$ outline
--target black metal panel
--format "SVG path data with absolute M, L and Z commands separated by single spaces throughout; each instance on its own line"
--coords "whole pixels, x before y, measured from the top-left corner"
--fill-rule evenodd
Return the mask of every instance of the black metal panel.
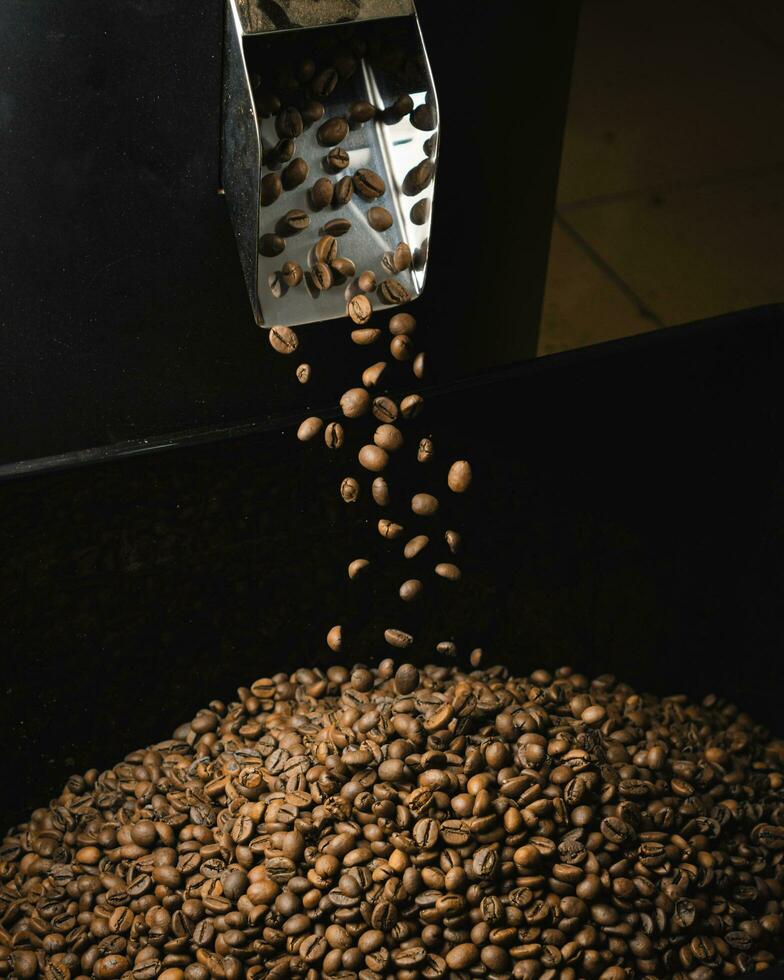
M 275 364 L 253 323 L 224 203 L 217 193 L 223 4 L 218 0 L 57 0 L 3 0 L 0 9 L 0 321 L 3 333 L 0 397 L 0 463 L 21 460 L 193 428 L 272 416 L 294 409 L 301 393 L 290 382 L 290 365 Z M 492 17 L 474 21 L 474 2 L 455 0 L 445 18 L 442 4 L 423 1 L 421 15 L 442 101 L 444 132 L 430 282 L 419 308 L 431 320 L 442 351 L 442 379 L 533 354 L 577 15 L 577 1 L 554 5 L 497 4 Z M 339 323 L 307 330 L 311 359 L 331 359 L 331 331 L 345 329 Z M 312 389 L 313 400 L 332 395 L 342 376 L 352 377 L 354 364 L 332 364 L 333 389 Z M 491 176 L 497 163 L 514 151 L 518 162 L 510 195 L 509 178 Z M 519 281 L 524 267 L 528 291 L 512 297 L 509 283 Z M 473 257 L 465 241 L 470 230 L 478 231 L 480 246 Z M 498 220 L 501 196 L 515 212 L 511 221 Z M 476 214 L 475 229 L 465 228 L 466 199 Z M 471 335 L 479 323 L 484 343 L 478 352 Z

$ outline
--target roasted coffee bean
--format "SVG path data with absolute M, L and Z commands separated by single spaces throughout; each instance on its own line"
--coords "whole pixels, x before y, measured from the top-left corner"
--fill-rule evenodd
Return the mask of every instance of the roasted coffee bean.
M 275 124 L 276 133 L 280 139 L 294 139 L 302 134 L 304 130 L 303 120 L 299 110 L 293 107 L 288 107 L 280 110 L 276 117 Z
M 291 190 L 304 183 L 308 176 L 309 172 L 309 167 L 306 161 L 300 157 L 296 157 L 282 170 L 281 177 L 282 186 L 286 190 Z
M 409 196 L 416 196 L 426 189 L 431 183 L 435 170 L 435 165 L 431 159 L 426 158 L 408 172 L 403 182 L 403 193 Z
M 395 248 L 393 260 L 393 267 L 395 272 L 400 272 L 410 267 L 412 259 L 410 247 L 405 243 L 400 242 Z
M 363 388 L 356 388 L 348 389 L 341 397 L 340 402 L 340 406 L 343 413 L 347 418 L 357 418 L 367 413 L 371 406 L 371 399 L 369 393 Z
M 316 99 L 322 100 L 326 99 L 334 90 L 339 80 L 339 76 L 336 70 L 330 67 L 322 71 L 315 76 L 311 83 L 311 90 Z
M 417 129 L 427 132 L 431 131 L 436 128 L 436 122 L 435 113 L 432 107 L 425 104 L 423 104 L 413 110 L 410 117 L 411 124 Z
M 426 361 L 427 355 L 423 352 L 419 352 L 415 357 L 412 366 L 412 370 L 415 377 L 420 380 L 424 378 L 426 371 Z
M 369 560 L 362 558 L 356 559 L 351 562 L 348 567 L 348 577 L 353 580 L 365 570 L 370 564 Z
M 345 218 L 337 218 L 329 221 L 324 225 L 324 232 L 335 237 L 339 237 L 347 233 L 351 228 L 351 221 Z
M 269 341 L 272 346 L 278 353 L 285 354 L 292 354 L 298 347 L 298 336 L 292 328 L 285 326 L 272 326 L 268 332 Z
M 472 470 L 469 462 L 465 460 L 460 460 L 453 463 L 450 468 L 447 479 L 449 489 L 456 493 L 463 493 L 469 488 L 472 478 Z
M 340 489 L 341 495 L 346 502 L 356 502 L 360 494 L 360 487 L 358 481 L 351 477 L 347 477 L 342 481 Z
M 301 115 L 304 125 L 310 125 L 322 119 L 325 113 L 324 105 L 319 101 L 311 99 L 306 101 L 301 111 Z
M 358 345 L 365 346 L 369 345 L 377 341 L 381 334 L 381 330 L 377 328 L 363 328 L 351 331 L 351 341 Z
M 460 550 L 461 542 L 461 536 L 457 531 L 451 530 L 447 530 L 445 533 L 445 539 L 449 549 L 452 554 L 456 554 Z
M 308 441 L 315 437 L 321 430 L 323 426 L 323 421 L 319 418 L 314 416 L 306 419 L 300 424 L 297 433 L 297 438 L 301 441 Z
M 384 110 L 382 117 L 385 124 L 393 125 L 399 122 L 413 110 L 413 101 L 410 95 L 405 93 L 396 97 L 393 103 Z
M 297 379 L 301 384 L 305 384 L 309 382 L 312 375 L 312 370 L 310 365 L 306 363 L 301 363 L 296 370 L 296 375 Z
M 340 652 L 342 648 L 342 643 L 343 639 L 342 634 L 342 626 L 337 625 L 334 626 L 328 631 L 326 640 L 329 648 L 334 652 Z
M 352 103 L 349 107 L 349 118 L 352 123 L 357 124 L 362 124 L 371 120 L 375 117 L 377 111 L 376 107 L 369 102 L 361 100 Z
M 356 272 L 356 266 L 352 260 L 344 257 L 337 257 L 330 262 L 330 267 L 334 275 L 346 279 L 353 278 Z
M 283 238 L 276 234 L 270 233 L 266 233 L 261 236 L 259 240 L 259 252 L 266 257 L 274 257 L 280 254 L 285 248 L 285 242 Z
M 329 266 L 324 262 L 316 262 L 310 270 L 310 277 L 315 288 L 320 291 L 328 290 L 332 285 L 332 275 Z
M 283 191 L 283 187 L 281 179 L 276 173 L 266 173 L 261 181 L 261 189 L 260 198 L 262 206 L 268 206 L 275 202 L 280 196 Z
M 354 188 L 359 196 L 368 201 L 376 200 L 385 194 L 386 190 L 386 186 L 384 181 L 378 174 L 371 170 L 366 168 L 360 168 L 354 175 L 353 180 Z
M 411 509 L 417 516 L 431 516 L 437 512 L 439 507 L 438 499 L 434 496 L 428 493 L 421 492 L 414 495 L 411 500 Z
M 405 361 L 410 360 L 413 355 L 413 342 L 409 336 L 405 335 L 393 336 L 390 345 L 390 352 L 393 358 L 398 361 Z
M 458 581 L 461 577 L 460 569 L 456 565 L 449 563 L 440 563 L 435 566 L 435 572 L 438 576 L 451 581 Z
M 367 270 L 359 275 L 357 283 L 360 290 L 365 293 L 373 292 L 376 287 L 376 278 L 374 272 Z
M 329 151 L 325 158 L 325 164 L 327 169 L 332 173 L 336 173 L 346 169 L 350 162 L 350 157 L 347 151 L 341 147 L 335 147 Z
M 411 297 L 407 289 L 396 279 L 391 278 L 382 281 L 378 288 L 379 295 L 386 304 L 402 304 L 410 301 Z
M 424 535 L 418 535 L 408 541 L 404 548 L 404 555 L 406 559 L 411 559 L 417 556 L 429 543 L 429 538 Z
M 332 202 L 334 194 L 334 186 L 331 180 L 327 177 L 322 177 L 317 179 L 310 190 L 310 203 L 314 210 L 321 210 L 329 206 Z
M 416 320 L 411 314 L 405 313 L 397 313 L 389 320 L 389 327 L 390 333 L 394 336 L 413 334 L 416 328 Z
M 392 399 L 386 396 L 378 396 L 373 401 L 372 411 L 374 416 L 382 422 L 394 422 L 398 416 L 398 407 Z
M 482 662 L 483 656 L 483 650 L 480 648 L 475 648 L 470 655 L 470 660 L 471 666 L 478 670 Z
M 397 628 L 389 628 L 384 631 L 384 639 L 389 645 L 399 649 L 403 649 L 412 645 L 413 641 L 413 636 Z M 399 690 L 399 693 L 408 693 Z
M 390 501 L 390 494 L 387 482 L 383 477 L 376 477 L 373 481 L 371 489 L 371 493 L 374 501 L 377 505 L 383 507 L 388 505 Z
M 344 430 L 342 424 L 335 422 L 330 422 L 326 427 L 324 431 L 324 437 L 326 445 L 329 449 L 334 450 L 341 448 L 344 443 Z
M 259 112 L 263 119 L 277 114 L 281 107 L 281 102 L 279 98 L 275 93 L 265 90 L 259 90 L 256 95 L 256 104 Z M 258 81 L 254 84 L 254 88 L 258 86 Z
M 413 224 L 419 226 L 425 225 L 428 221 L 430 217 L 430 202 L 428 198 L 423 198 L 413 205 L 410 212 L 410 217 Z
M 282 278 L 288 287 L 293 287 L 299 284 L 303 278 L 303 271 L 300 265 L 294 261 L 287 261 L 283 266 L 281 272 Z
M 399 591 L 400 598 L 407 602 L 412 601 L 420 596 L 423 588 L 420 580 L 414 579 L 409 579 L 401 584 Z
M 283 278 L 281 273 L 276 272 L 271 274 L 268 278 L 268 284 L 270 291 L 275 298 L 280 298 L 287 293 L 288 287 Z
M 293 157 L 296 147 L 295 142 L 289 138 L 282 138 L 271 151 L 269 157 L 269 165 L 276 168 L 290 161 Z
M 376 445 L 367 444 L 361 448 L 358 455 L 358 459 L 361 465 L 366 469 L 372 472 L 380 472 L 385 468 L 388 463 L 388 453 Z
M 388 230 L 393 224 L 393 219 L 391 214 L 386 208 L 379 206 L 374 206 L 369 209 L 367 213 L 368 222 L 372 229 L 376 231 L 381 232 Z
M 394 539 L 398 537 L 403 533 L 404 529 L 402 526 L 388 519 L 384 518 L 379 520 L 377 526 L 380 535 L 385 538 Z
M 299 209 L 291 209 L 281 218 L 281 226 L 283 231 L 287 234 L 296 234 L 307 228 L 310 224 L 310 218 L 307 213 Z
M 375 444 L 388 451 L 395 451 L 401 448 L 404 440 L 401 431 L 392 425 L 384 423 L 377 427 L 374 434 L 374 440 Z
M 434 134 L 425 141 L 423 145 L 423 149 L 426 155 L 431 158 L 435 156 L 437 150 L 438 138 L 436 134 Z
M 418 446 L 417 457 L 418 462 L 423 463 L 428 462 L 432 459 L 434 451 L 434 446 L 431 438 L 427 437 L 423 437 L 420 441 Z
M 321 124 L 317 131 L 317 139 L 320 145 L 327 147 L 334 147 L 343 141 L 348 133 L 349 129 L 348 123 L 345 118 L 339 117 L 334 117 Z
M 371 388 L 376 386 L 381 378 L 386 368 L 386 362 L 380 361 L 366 368 L 362 375 L 362 383 L 367 388 Z
M 345 206 L 352 200 L 354 185 L 351 177 L 347 175 L 343 177 L 336 182 L 333 200 L 333 206 L 337 208 Z
M 327 263 L 332 263 L 338 254 L 338 247 L 336 239 L 331 234 L 324 234 L 317 242 L 313 250 L 313 256 L 316 262 Z

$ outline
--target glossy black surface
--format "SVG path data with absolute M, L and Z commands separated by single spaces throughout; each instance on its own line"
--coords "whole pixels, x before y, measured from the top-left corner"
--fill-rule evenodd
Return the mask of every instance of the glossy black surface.
M 3 331 L 2 389 L 0 393 L 0 464 L 196 428 L 275 416 L 295 408 L 297 394 L 270 358 L 265 339 L 253 323 L 223 199 L 219 197 L 219 125 L 223 7 L 220 0 L 112 0 L 5 0 L 0 6 L 0 172 L 0 325 Z M 489 17 L 468 0 L 453 0 L 446 17 L 441 3 L 422 2 L 421 21 L 440 94 L 444 134 L 429 285 L 419 307 L 442 340 L 442 380 L 531 356 L 534 352 L 578 8 L 577 0 L 555 5 L 500 4 Z M 306 330 L 310 358 L 329 357 L 332 331 L 346 329 L 342 321 Z M 480 236 L 476 255 L 465 245 L 469 230 Z M 467 200 L 475 217 L 466 229 Z M 515 163 L 506 171 L 502 162 L 511 153 Z M 470 338 L 481 334 L 481 350 Z
M 409 433 L 433 431 L 439 454 L 427 479 L 417 470 L 421 490 L 439 483 L 452 457 L 468 452 L 477 476 L 465 497 L 444 496 L 443 507 L 466 538 L 463 582 L 455 588 L 423 570 L 430 598 L 417 609 L 402 608 L 395 591 L 413 563 L 376 561 L 376 573 L 352 585 L 344 574 L 349 559 L 399 551 L 372 530 L 379 513 L 370 502 L 346 508 L 337 495 L 339 480 L 354 469 L 352 453 L 328 454 L 321 443 L 298 445 L 291 428 L 0 483 L 0 601 L 4 662 L 0 744 L 5 746 L 0 825 L 49 800 L 71 771 L 112 764 L 131 749 L 164 736 L 213 697 L 230 698 L 240 683 L 304 663 L 328 664 L 324 633 L 336 621 L 355 623 L 346 660 L 377 659 L 387 654 L 379 629 L 392 621 L 417 633 L 416 657 L 429 660 L 434 642 L 453 635 L 464 652 L 481 641 L 489 662 L 501 661 L 520 672 L 569 662 L 593 675 L 607 671 L 655 693 L 720 693 L 782 735 L 781 659 L 784 501 L 780 436 L 784 415 L 779 394 L 784 352 L 784 310 L 777 307 L 531 362 L 464 389 L 440 394 Z M 400 466 L 391 485 L 411 487 L 414 465 Z

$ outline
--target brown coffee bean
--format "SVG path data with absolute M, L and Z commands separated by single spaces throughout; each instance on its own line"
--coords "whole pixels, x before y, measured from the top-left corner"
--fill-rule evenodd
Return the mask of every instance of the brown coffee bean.
M 390 398 L 386 396 L 378 396 L 373 401 L 372 413 L 380 422 L 394 422 L 398 416 L 398 408 L 395 402 Z
M 430 217 L 430 200 L 424 197 L 413 205 L 410 212 L 410 217 L 413 224 L 419 226 L 425 225 L 428 221 Z
M 329 630 L 326 638 L 328 647 L 334 652 L 340 652 L 342 648 L 342 626 L 336 625 Z
M 285 240 L 277 234 L 267 233 L 261 236 L 259 240 L 259 253 L 266 257 L 274 257 L 280 254 L 285 248 Z
M 411 500 L 411 508 L 414 513 L 419 516 L 432 516 L 438 511 L 439 505 L 438 499 L 434 496 L 428 493 L 421 492 L 414 495 Z
M 395 272 L 400 272 L 410 267 L 412 260 L 411 250 L 408 244 L 400 242 L 395 249 L 393 259 L 393 268 Z
M 337 208 L 345 206 L 350 202 L 353 196 L 353 184 L 351 176 L 344 176 L 336 182 L 333 200 L 333 206 Z
M 351 562 L 348 567 L 348 575 L 351 580 L 355 579 L 360 574 L 371 564 L 367 559 L 361 558 L 360 559 L 356 559 Z
M 398 537 L 403 533 L 404 529 L 402 526 L 388 519 L 379 519 L 377 526 L 380 535 L 385 538 L 394 539 Z
M 376 200 L 385 194 L 386 190 L 386 186 L 384 180 L 375 172 L 367 168 L 360 168 L 354 175 L 353 180 L 355 192 L 366 201 Z
M 300 425 L 297 432 L 297 438 L 301 441 L 308 441 L 315 437 L 321 430 L 323 426 L 323 421 L 317 417 L 308 417 Z
M 394 686 L 397 693 L 404 696 L 412 693 L 417 690 L 420 684 L 420 674 L 418 669 L 413 664 L 405 663 L 399 666 L 394 677 Z
M 296 375 L 297 379 L 301 384 L 305 384 L 309 382 L 312 375 L 312 370 L 310 365 L 306 363 L 301 363 L 296 370 Z
M 472 470 L 470 464 L 465 460 L 458 460 L 451 465 L 447 479 L 449 489 L 456 493 L 463 493 L 469 488 L 472 478 Z
M 316 262 L 310 270 L 310 277 L 315 288 L 320 291 L 328 290 L 332 285 L 333 280 L 330 268 L 325 262 Z
M 316 262 L 327 263 L 331 263 L 337 257 L 338 251 L 337 240 L 330 234 L 324 234 L 317 242 L 313 250 L 313 256 Z
M 351 228 L 351 223 L 348 219 L 342 218 L 337 218 L 329 221 L 325 224 L 324 229 L 326 233 L 335 237 L 339 237 L 347 233 Z
M 385 124 L 394 125 L 400 121 L 413 110 L 413 101 L 410 95 L 405 93 L 396 97 L 393 103 L 385 109 L 382 115 L 382 119 Z
M 426 362 L 427 360 L 425 352 L 419 352 L 414 359 L 412 366 L 412 370 L 415 377 L 420 380 L 424 378 L 426 371 Z
M 324 434 L 325 443 L 329 449 L 334 450 L 340 449 L 343 445 L 345 436 L 343 426 L 337 422 L 331 422 L 325 427 Z
M 475 965 L 479 960 L 479 949 L 472 943 L 461 943 L 448 951 L 446 955 L 446 961 L 447 965 L 451 970 L 460 971 L 465 970 Z
M 431 438 L 427 437 L 423 437 L 419 443 L 417 454 L 417 458 L 418 462 L 423 463 L 428 462 L 432 459 L 434 451 L 434 446 Z
M 270 291 L 275 298 L 280 298 L 287 293 L 288 287 L 283 278 L 281 273 L 275 272 L 268 277 L 268 284 Z
M 317 131 L 317 139 L 320 145 L 326 147 L 334 147 L 343 141 L 348 133 L 349 128 L 348 123 L 345 118 L 339 117 L 334 117 L 321 124 Z
M 341 482 L 340 491 L 342 497 L 345 502 L 350 503 L 356 502 L 360 495 L 360 487 L 358 481 L 352 477 L 347 477 Z
M 287 234 L 295 234 L 307 228 L 310 224 L 310 218 L 307 213 L 299 209 L 291 209 L 281 219 L 282 230 Z
M 325 156 L 325 165 L 328 171 L 335 173 L 339 172 L 347 168 L 350 162 L 350 157 L 347 151 L 341 147 L 335 147 Z
M 400 598 L 407 602 L 412 601 L 420 596 L 423 587 L 421 581 L 416 579 L 409 579 L 401 584 L 399 591 Z
M 480 648 L 475 648 L 470 655 L 470 662 L 471 666 L 475 669 L 479 668 L 481 664 L 483 656 L 483 650 Z
M 334 68 L 330 67 L 322 71 L 315 76 L 311 83 L 311 90 L 314 96 L 320 100 L 326 99 L 334 90 L 339 80 L 339 76 L 337 72 Z
M 388 505 L 390 501 L 390 494 L 387 482 L 383 477 L 376 477 L 373 481 L 371 489 L 371 493 L 374 501 L 377 505 L 383 507 Z
M 337 257 L 330 263 L 330 267 L 334 275 L 346 279 L 353 278 L 356 271 L 356 266 L 352 260 L 344 257 Z
M 460 550 L 461 542 L 461 537 L 459 533 L 453 530 L 447 530 L 445 533 L 445 539 L 451 553 L 455 554 Z
M 284 263 L 281 271 L 282 279 L 288 287 L 294 287 L 302 281 L 303 277 L 303 271 L 299 263 L 292 261 L 288 261 Z
M 280 196 L 283 191 L 283 187 L 281 179 L 276 173 L 269 173 L 264 175 L 261 181 L 261 190 L 260 197 L 261 205 L 266 207 L 275 202 Z
M 436 153 L 438 144 L 438 136 L 434 134 L 426 140 L 423 145 L 423 150 L 428 157 L 434 157 Z
M 294 154 L 296 147 L 295 142 L 289 138 L 282 138 L 271 151 L 269 155 L 269 165 L 276 168 L 291 160 Z
M 384 423 L 376 428 L 373 439 L 376 445 L 388 451 L 395 451 L 402 447 L 403 443 L 403 436 L 399 429 L 392 425 Z
M 390 278 L 381 282 L 378 288 L 379 295 L 386 304 L 401 304 L 411 301 L 411 296 L 405 286 L 396 279 Z
M 411 124 L 419 130 L 429 132 L 436 128 L 436 124 L 435 113 L 432 107 L 423 104 L 413 110 L 410 117 Z
M 405 313 L 400 313 L 393 315 L 389 322 L 389 327 L 390 333 L 394 336 L 413 334 L 416 328 L 416 320 L 411 314 Z
M 435 166 L 432 160 L 428 158 L 422 160 L 419 164 L 408 172 L 403 182 L 403 193 L 409 196 L 416 196 L 428 187 L 432 180 L 435 170 Z
M 268 332 L 269 342 L 276 352 L 283 354 L 292 354 L 298 347 L 298 337 L 294 330 L 286 326 L 272 326 Z
M 366 368 L 362 375 L 362 383 L 367 388 L 372 388 L 378 383 L 386 368 L 386 362 L 380 361 Z
M 458 581 L 461 577 L 461 573 L 459 567 L 450 563 L 440 563 L 435 566 L 435 572 L 437 575 L 450 581 Z
M 322 177 L 317 179 L 310 190 L 309 194 L 311 206 L 316 210 L 322 210 L 331 204 L 334 196 L 334 186 L 331 180 L 327 177 Z
M 372 229 L 376 231 L 381 232 L 388 230 L 393 224 L 393 220 L 392 216 L 388 210 L 380 206 L 374 206 L 369 209 L 367 213 L 368 222 Z
M 367 413 L 371 406 L 371 399 L 369 393 L 363 388 L 356 388 L 348 389 L 341 397 L 340 402 L 341 409 L 346 417 L 351 418 L 357 418 Z
M 405 335 L 393 336 L 390 345 L 390 352 L 395 360 L 400 361 L 410 360 L 413 355 L 413 342 L 409 336 Z
M 404 550 L 404 557 L 407 559 L 411 559 L 417 556 L 429 543 L 429 538 L 425 535 L 417 535 L 406 543 Z
M 359 276 L 357 284 L 362 292 L 366 293 L 373 292 L 376 287 L 376 279 L 375 274 L 368 269 Z
M 280 110 L 275 121 L 275 127 L 277 135 L 281 139 L 294 139 L 302 134 L 304 130 L 304 124 L 299 110 L 293 107 L 287 107 Z
M 301 111 L 301 115 L 303 120 L 304 125 L 311 125 L 323 118 L 325 111 L 324 105 L 320 102 L 315 100 L 308 100 L 304 105 Z
M 377 110 L 375 106 L 365 100 L 361 100 L 352 103 L 349 107 L 349 118 L 352 123 L 357 124 L 362 124 L 371 120 L 375 117 Z
M 372 472 L 379 472 L 383 470 L 388 463 L 388 454 L 384 450 L 377 446 L 368 444 L 361 448 L 358 455 L 358 459 L 361 465 L 366 469 Z
M 281 179 L 282 185 L 285 190 L 291 190 L 304 183 L 308 176 L 309 172 L 309 167 L 306 161 L 300 157 L 296 157 L 284 168 L 281 174 Z
M 377 328 L 364 328 L 351 331 L 351 338 L 354 343 L 358 345 L 365 346 L 369 345 L 377 341 L 381 335 L 381 330 Z

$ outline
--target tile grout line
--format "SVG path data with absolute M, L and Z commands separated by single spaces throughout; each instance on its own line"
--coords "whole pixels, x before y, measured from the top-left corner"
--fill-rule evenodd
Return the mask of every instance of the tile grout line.
M 625 191 L 611 192 L 590 197 L 566 202 L 558 203 L 559 214 L 608 203 L 617 203 L 656 194 L 665 194 L 677 191 L 690 190 L 738 182 L 757 177 L 774 174 L 784 171 L 784 162 L 762 167 L 745 170 L 727 171 L 719 175 L 662 183 Z
M 651 321 L 659 328 L 663 328 L 665 324 L 659 317 L 634 291 L 564 217 L 558 208 L 556 212 L 554 221 L 588 257 L 598 269 L 614 283 L 617 287 L 637 308 L 641 316 Z

